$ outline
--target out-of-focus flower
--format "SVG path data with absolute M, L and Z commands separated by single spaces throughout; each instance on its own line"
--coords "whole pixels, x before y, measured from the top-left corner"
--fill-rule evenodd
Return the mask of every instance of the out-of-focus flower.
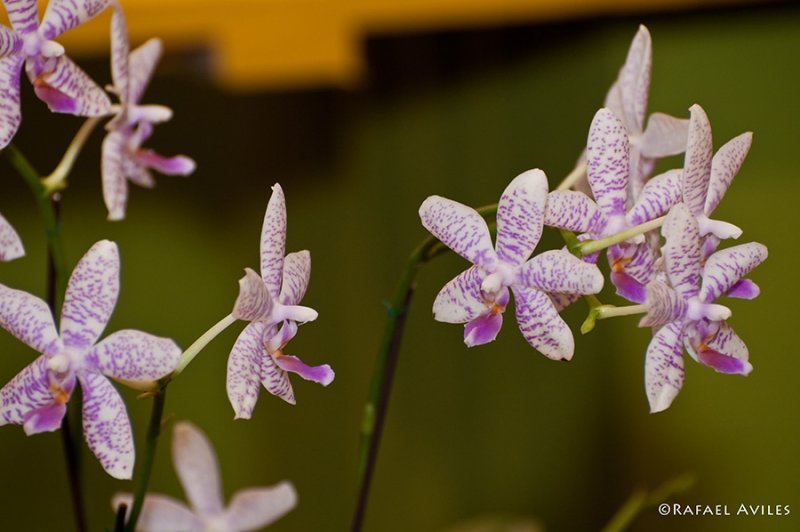
M 504 191 L 498 203 L 496 247 L 492 246 L 490 233 L 485 221 L 478 212 L 467 206 L 439 196 L 431 196 L 424 201 L 419 212 L 423 226 L 452 250 L 474 265 L 450 281 L 439 293 L 433 305 L 434 319 L 449 323 L 465 323 L 465 343 L 469 346 L 480 345 L 494 340 L 502 325 L 502 315 L 508 302 L 510 288 L 515 297 L 517 323 L 527 342 L 550 359 L 571 359 L 574 349 L 574 340 L 568 327 L 558 314 L 548 294 L 595 294 L 603 288 L 603 277 L 595 265 L 584 262 L 563 250 L 547 251 L 528 260 L 541 236 L 547 195 L 547 178 L 540 169 L 528 171 L 515 178 Z
M 228 361 L 227 378 L 227 393 L 237 418 L 250 418 L 262 384 L 269 392 L 292 404 L 296 403 L 287 372 L 295 373 L 306 379 L 326 386 L 333 381 L 335 374 L 329 365 L 308 366 L 297 357 L 283 354 L 283 347 L 296 335 L 298 324 L 315 320 L 318 314 L 314 309 L 298 305 L 306 291 L 310 276 L 310 255 L 308 251 L 285 254 L 286 224 L 286 210 L 284 193 L 279 184 L 275 184 L 264 218 L 261 241 L 261 276 L 249 268 L 240 282 L 240 293 L 234 305 L 233 316 L 239 319 L 250 321 L 235 342 Z
M 113 90 L 120 99 L 119 113 L 107 125 L 108 132 L 102 146 L 102 179 L 104 200 L 108 209 L 110 220 L 118 220 L 124 217 L 128 194 L 128 180 L 145 187 L 152 187 L 155 183 L 150 170 L 154 169 L 169 175 L 187 175 L 192 173 L 196 166 L 193 160 L 185 156 L 164 157 L 149 149 L 142 148 L 143 143 L 152 135 L 153 125 L 169 120 L 172 115 L 171 109 L 158 105 L 140 105 L 140 101 L 162 52 L 161 40 L 151 39 L 130 53 L 126 23 L 121 8 L 114 7 L 111 29 Z
M 746 346 L 725 320 L 731 315 L 727 307 L 713 303 L 717 298 L 727 293 L 743 277 L 767 258 L 767 248 L 760 243 L 748 243 L 716 252 L 702 265 L 701 241 L 697 221 L 686 205 L 680 203 L 672 208 L 662 228 L 662 233 L 666 240 L 663 250 L 665 272 L 670 286 L 656 280 L 648 286 L 648 313 L 639 325 L 652 327 L 657 330 L 647 349 L 645 368 L 645 386 L 652 413 L 668 408 L 682 386 L 684 375 L 682 352 L 684 346 L 692 358 L 720 372 L 746 375 L 752 370 Z
M 66 56 L 63 47 L 52 39 L 89 20 L 104 10 L 112 0 L 50 0 L 40 25 L 36 0 L 3 0 L 13 30 L 0 26 L 0 98 L 3 102 L 0 112 L 0 149 L 4 148 L 12 139 L 21 122 L 20 98 L 20 74 L 23 65 L 38 97 L 46 103 L 52 111 L 83 116 L 100 116 L 110 113 L 110 100 L 102 89 L 81 69 Z
M 24 256 L 25 252 L 20 237 L 8 221 L 0 214 L 0 261 L 10 261 Z
M 189 422 L 178 422 L 173 430 L 172 453 L 174 466 L 189 503 L 189 507 L 174 498 L 160 494 L 146 494 L 136 529 L 143 532 L 153 531 L 196 532 L 210 531 L 221 532 L 241 532 L 261 529 L 275 521 L 294 508 L 297 503 L 297 495 L 292 483 L 285 481 L 270 487 L 247 488 L 234 494 L 229 505 L 225 507 L 217 458 L 205 434 Z M 124 503 L 130 512 L 133 496 L 125 493 L 114 496 L 112 506 L 115 510 Z
M 44 301 L 25 292 L 0 285 L 0 325 L 22 341 L 42 354 L 0 390 L 0 424 L 21 424 L 28 435 L 59 429 L 77 379 L 81 385 L 83 400 L 83 425 L 85 441 L 108 473 L 117 478 L 130 478 L 135 457 L 130 423 L 123 400 L 106 377 L 110 377 L 136 388 L 145 388 L 154 381 L 171 373 L 177 365 L 181 351 L 172 340 L 133 330 L 121 330 L 97 342 L 115 306 L 119 290 L 119 259 L 117 246 L 111 241 L 100 241 L 94 245 L 78 263 L 69 280 L 61 313 L 60 334 L 57 330 L 50 310 Z

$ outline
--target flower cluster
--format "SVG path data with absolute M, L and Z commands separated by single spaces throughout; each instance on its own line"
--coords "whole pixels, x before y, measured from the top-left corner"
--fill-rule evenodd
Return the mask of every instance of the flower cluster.
M 743 231 L 732 224 L 710 218 L 742 164 L 753 137 L 747 132 L 729 141 L 714 154 L 708 117 L 700 105 L 692 105 L 688 121 L 653 113 L 644 128 L 651 66 L 651 40 L 646 28 L 640 27 L 619 75 L 592 122 L 580 168 L 584 167 L 587 193 L 560 188 L 548 194 L 547 180 L 541 170 L 528 171 L 512 181 L 497 204 L 497 247 L 492 250 L 488 226 L 478 211 L 433 195 L 419 208 L 423 225 L 442 242 L 474 265 L 444 287 L 433 304 L 435 320 L 465 324 L 465 342 L 470 347 L 495 340 L 509 296 L 508 288 L 515 294 L 517 321 L 528 343 L 552 359 L 570 359 L 574 345 L 571 332 L 557 312 L 583 295 L 599 293 L 604 279 L 595 265 L 599 250 L 606 248 L 611 280 L 619 296 L 641 305 L 634 310 L 647 313 L 640 325 L 653 327 L 654 335 L 646 354 L 645 388 L 653 413 L 670 406 L 683 381 L 683 345 L 694 359 L 720 372 L 746 374 L 751 370 L 746 347 L 726 323 L 730 310 L 712 302 L 722 295 L 751 299 L 758 295 L 758 286 L 743 277 L 767 257 L 766 247 L 754 242 L 714 252 L 722 239 L 739 237 Z M 529 259 L 542 232 L 542 224 L 578 233 L 573 250 L 582 260 L 564 251 L 547 251 Z M 657 159 L 685 152 L 683 167 L 652 176 Z M 595 318 L 632 313 L 592 303 Z M 656 230 L 662 224 L 663 243 Z

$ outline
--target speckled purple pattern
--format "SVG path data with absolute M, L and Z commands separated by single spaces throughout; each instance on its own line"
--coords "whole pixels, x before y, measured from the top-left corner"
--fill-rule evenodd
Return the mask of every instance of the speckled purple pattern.
M 262 230 L 260 251 L 261 255 L 261 274 L 272 297 L 277 298 L 280 292 L 285 251 L 285 245 L 287 222 L 285 199 L 283 191 L 280 185 L 276 183 L 272 188 L 273 192 L 269 200 L 263 223 Z
M 609 109 L 600 109 L 595 115 L 590 128 L 587 146 L 587 177 L 596 201 L 602 212 L 608 217 L 625 214 L 628 185 L 630 151 L 627 131 L 620 120 Z
M 295 404 L 296 402 L 292 386 L 289 380 L 287 372 L 275 364 L 273 357 L 268 354 L 261 357 L 261 382 L 267 390 L 271 394 L 279 397 L 290 404 Z
M 579 233 L 584 233 L 599 225 L 605 225 L 600 220 L 602 214 L 595 202 L 582 192 L 574 191 L 553 191 L 548 194 L 545 211 L 544 225 L 568 230 Z
M 266 328 L 264 323 L 256 321 L 247 325 L 235 342 L 228 359 L 226 386 L 228 397 L 234 410 L 236 419 L 249 419 L 259 397 L 261 376 L 261 360 L 266 354 L 262 341 Z
M 18 34 L 4 26 L 0 26 L 0 59 L 17 53 L 21 50 L 22 44 L 22 40 Z
M 483 268 L 488 269 L 494 267 L 499 259 L 493 248 L 488 227 L 484 219 L 472 208 L 457 202 L 437 196 L 431 196 L 424 201 L 420 208 L 419 213 L 423 226 L 448 247 L 470 262 Z
M 702 284 L 699 295 L 700 300 L 709 303 L 726 293 L 743 277 L 764 261 L 768 255 L 766 246 L 754 242 L 739 245 L 718 251 L 711 255 L 707 260 L 704 267 L 702 277 Z
M 237 319 L 248 321 L 258 320 L 267 316 L 272 308 L 272 298 L 269 293 L 264 282 L 258 274 L 250 268 L 246 268 L 244 277 L 239 280 L 239 293 L 234 305 L 232 315 Z
M 20 56 L 16 55 L 0 59 L 0 149 L 5 148 L 17 132 L 21 122 L 20 91 L 20 75 L 24 59 Z
M 604 283 L 603 275 L 596 266 L 585 262 L 565 250 L 549 250 L 535 256 L 518 270 L 517 282 L 524 286 L 551 293 L 580 294 L 592 294 L 600 292 Z
M 690 109 L 690 121 L 683 173 L 683 201 L 695 216 L 703 213 L 704 206 L 708 190 L 708 183 L 711 167 L 713 149 L 710 123 L 704 110 L 700 106 L 695 104 Z
M 38 19 L 38 10 L 36 0 L 2 0 L 10 21 L 15 31 L 21 34 L 25 34 L 37 30 L 39 26 Z
M 647 284 L 646 289 L 647 295 L 646 297 L 647 313 L 639 322 L 639 327 L 651 327 L 658 329 L 670 322 L 685 318 L 687 305 L 686 300 L 681 297 L 670 287 L 665 283 L 655 280 Z
M 682 181 L 682 170 L 674 169 L 654 177 L 646 183 L 636 201 L 626 217 L 630 225 L 638 225 L 662 216 L 674 205 L 681 201 L 682 191 L 681 185 Z
M 123 219 L 127 205 L 128 187 L 124 167 L 124 152 L 126 140 L 126 134 L 120 130 L 111 130 L 106 136 L 102 144 L 101 174 L 102 178 L 102 189 L 104 201 L 109 214 L 108 218 L 113 221 Z
M 512 286 L 515 300 L 517 324 L 525 339 L 532 347 L 549 358 L 555 360 L 570 360 L 574 352 L 574 341 L 571 331 L 555 309 L 551 300 L 544 292 L 521 286 Z
M 650 35 L 646 27 L 641 24 L 630 46 L 626 60 L 620 72 L 619 77 L 620 90 L 625 123 L 632 132 L 641 132 L 644 125 L 644 117 L 646 112 L 648 100 L 652 62 L 652 43 Z
M 752 142 L 752 133 L 746 132 L 730 140 L 717 151 L 712 160 L 707 196 L 705 200 L 703 211 L 706 215 L 710 215 L 718 205 L 740 168 L 748 152 Z
M 480 288 L 483 280 L 483 276 L 477 266 L 472 266 L 447 283 L 439 292 L 433 304 L 433 315 L 435 320 L 448 323 L 465 323 L 476 318 L 487 309 Z
M 684 203 L 678 203 L 669 213 L 662 227 L 662 234 L 666 240 L 662 250 L 665 269 L 671 285 L 680 296 L 688 298 L 698 295 L 701 269 L 700 239 L 696 221 Z
M 639 148 L 641 155 L 650 158 L 661 158 L 682 153 L 686 150 L 689 120 L 676 118 L 662 113 L 652 113 L 648 119 L 647 127 L 639 140 Z
M 88 21 L 108 7 L 112 2 L 108 0 L 49 0 L 47 8 L 41 24 L 41 33 L 48 41 Z
M 283 305 L 297 305 L 301 301 L 305 294 L 309 284 L 311 269 L 310 251 L 304 250 L 299 252 L 293 252 L 286 255 L 283 266 L 282 283 L 279 300 Z
M 129 102 L 134 104 L 139 102 L 152 77 L 156 66 L 160 59 L 163 52 L 163 45 L 160 39 L 153 38 L 138 47 L 130 53 L 129 59 L 128 72 L 129 76 L 127 86 Z
M 548 191 L 548 186 L 545 174 L 541 170 L 535 169 L 522 174 L 512 181 L 504 191 L 498 203 L 496 222 L 497 227 L 496 250 L 498 257 L 503 261 L 512 265 L 520 265 L 529 258 L 540 238 L 542 233 L 545 207 Z
M 672 322 L 660 328 L 653 337 L 648 347 L 645 362 L 645 388 L 650 407 L 652 413 L 660 412 L 668 408 L 681 389 L 684 378 L 684 364 L 682 354 L 682 329 L 680 323 Z
M 182 351 L 172 339 L 156 336 L 136 330 L 125 329 L 113 333 L 91 348 L 86 358 L 86 363 L 106 376 L 132 383 L 142 383 L 154 381 L 172 372 L 178 364 Z
M 27 366 L 0 390 L 0 425 L 10 424 L 23 424 L 33 412 L 51 405 L 53 401 L 47 367 L 48 357 L 41 355 L 34 362 Z
M 47 68 L 44 72 L 38 72 L 38 68 L 27 68 L 28 76 L 38 97 L 47 103 L 54 112 L 60 112 L 82 116 L 101 116 L 111 113 L 111 103 L 105 92 L 79 67 L 66 56 L 62 55 L 55 61 L 55 65 Z M 28 60 L 27 67 L 34 63 Z
M 20 340 L 38 352 L 49 355 L 53 355 L 62 349 L 62 343 L 57 332 L 52 313 L 46 303 L 39 298 L 25 292 L 0 285 L 0 325 Z

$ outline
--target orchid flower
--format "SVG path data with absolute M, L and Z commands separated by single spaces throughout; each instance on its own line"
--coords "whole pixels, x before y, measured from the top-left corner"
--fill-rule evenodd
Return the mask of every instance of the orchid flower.
M 487 223 L 475 209 L 445 198 L 433 195 L 424 201 L 419 211 L 423 226 L 448 247 L 474 265 L 457 276 L 440 291 L 433 305 L 434 319 L 449 323 L 465 323 L 465 343 L 469 346 L 485 344 L 495 339 L 502 325 L 502 316 L 509 299 L 509 288 L 515 295 L 517 324 L 529 344 L 549 358 L 570 360 L 574 351 L 574 340 L 570 330 L 553 305 L 548 293 L 579 294 L 596 294 L 603 288 L 603 276 L 595 265 L 584 262 L 564 250 L 547 251 L 528 260 L 541 236 L 548 188 L 546 176 L 540 169 L 525 172 L 514 179 L 503 192 L 497 207 L 497 242 L 493 249 Z
M 64 48 L 52 39 L 89 20 L 104 10 L 112 0 L 50 0 L 40 25 L 36 0 L 3 0 L 12 29 L 0 26 L 0 97 L 4 104 L 0 109 L 0 149 L 4 148 L 14 136 L 21 122 L 19 78 L 23 63 L 37 96 L 46 103 L 52 111 L 83 116 L 101 116 L 109 113 L 111 104 L 105 92 L 81 69 L 66 56 Z
M 283 347 L 296 335 L 298 324 L 315 320 L 318 314 L 314 309 L 298 305 L 306 291 L 310 276 L 310 255 L 308 251 L 285 254 L 286 224 L 286 210 L 284 193 L 279 184 L 274 184 L 264 219 L 261 241 L 261 275 L 248 268 L 245 276 L 240 281 L 240 293 L 234 305 L 233 316 L 249 322 L 235 342 L 228 361 L 227 378 L 227 390 L 236 418 L 249 419 L 258 398 L 261 384 L 271 393 L 280 397 L 291 404 L 295 404 L 294 393 L 288 377 L 289 372 L 298 374 L 303 378 L 326 386 L 333 381 L 335 374 L 329 365 L 308 366 L 295 356 L 284 354 Z
M 652 61 L 652 43 L 650 34 L 645 26 L 641 24 L 630 46 L 625 62 L 616 80 L 608 92 L 604 105 L 620 118 L 630 137 L 631 146 L 629 163 L 630 169 L 629 185 L 632 198 L 638 198 L 647 177 L 652 170 L 656 159 L 681 153 L 686 149 L 688 121 L 660 113 L 651 113 L 645 129 L 645 119 L 649 95 Z
M 767 258 L 767 248 L 760 243 L 747 243 L 715 252 L 702 266 L 701 240 L 697 221 L 685 204 L 679 203 L 671 209 L 661 230 L 666 240 L 663 250 L 665 271 L 670 287 L 656 280 L 648 286 L 648 313 L 639 325 L 655 327 L 656 332 L 647 349 L 645 368 L 645 386 L 652 413 L 668 408 L 682 386 L 684 375 L 682 352 L 684 346 L 691 357 L 719 372 L 746 375 L 752 370 L 746 346 L 725 320 L 732 314 L 727 307 L 713 303 L 717 298 L 725 294 L 743 277 Z
M 104 200 L 109 211 L 109 220 L 119 220 L 124 217 L 128 194 L 128 179 L 141 186 L 152 187 L 155 183 L 150 168 L 169 175 L 187 175 L 192 173 L 196 166 L 193 160 L 185 156 L 164 157 L 151 150 L 141 148 L 142 144 L 152 135 L 153 125 L 169 120 L 172 115 L 171 109 L 158 105 L 140 105 L 140 101 L 162 52 L 161 40 L 151 39 L 130 53 L 126 23 L 122 10 L 115 6 L 112 16 L 112 66 L 113 90 L 120 98 L 119 112 L 107 126 L 108 132 L 102 146 L 102 179 Z
M 25 253 L 20 237 L 8 221 L 0 214 L 0 261 L 10 261 L 22 257 Z
M 0 285 L 0 325 L 26 344 L 42 354 L 0 390 L 0 424 L 21 424 L 28 435 L 59 429 L 77 379 L 81 385 L 83 400 L 83 429 L 86 442 L 106 471 L 115 478 L 130 478 L 135 457 L 130 423 L 123 400 L 106 377 L 110 377 L 135 388 L 145 389 L 154 381 L 171 373 L 177 364 L 182 350 L 171 340 L 134 330 L 121 330 L 97 342 L 115 306 L 119 290 L 119 258 L 116 243 L 105 240 L 95 244 L 78 263 L 69 280 L 62 308 L 60 334 L 56 329 L 51 311 L 43 300 L 25 292 Z
M 205 434 L 189 422 L 178 422 L 174 427 L 172 445 L 173 464 L 191 508 L 171 497 L 159 494 L 147 494 L 135 530 L 146 532 L 150 531 L 199 532 L 207 531 L 224 532 L 241 532 L 260 529 L 274 522 L 295 507 L 297 503 L 297 495 L 292 483 L 285 481 L 270 487 L 247 488 L 234 494 L 228 507 L 224 505 L 219 467 L 214 451 Z M 122 493 L 115 496 L 112 501 L 112 506 L 115 510 L 124 504 L 130 509 L 133 499 L 131 494 Z

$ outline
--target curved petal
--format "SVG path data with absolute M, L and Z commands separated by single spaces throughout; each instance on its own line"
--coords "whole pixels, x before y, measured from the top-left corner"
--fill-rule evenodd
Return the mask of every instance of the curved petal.
M 604 283 L 604 277 L 596 265 L 586 262 L 563 250 L 549 250 L 534 257 L 518 269 L 516 282 L 524 286 L 547 292 L 574 294 L 595 294 L 601 291 Z
M 654 177 L 649 180 L 644 186 L 634 205 L 628 213 L 626 217 L 631 225 L 638 225 L 659 217 L 668 212 L 671 207 L 681 201 L 682 195 L 682 170 L 674 169 Z
M 746 132 L 729 141 L 719 149 L 712 159 L 708 191 L 703 210 L 706 215 L 710 215 L 718 205 L 740 168 L 750 148 L 752 141 L 752 132 Z
M 666 240 L 662 250 L 666 274 L 673 288 L 684 298 L 688 298 L 698 295 L 701 269 L 701 248 L 699 232 L 696 221 L 685 204 L 679 203 L 671 209 L 662 227 L 662 234 Z
M 578 294 L 566 294 L 550 293 L 548 295 L 553 303 L 555 309 L 559 313 L 566 308 L 580 299 L 582 296 Z
M 642 155 L 647 157 L 660 158 L 683 153 L 686 149 L 688 137 L 689 120 L 676 118 L 662 113 L 652 113 L 648 119 L 647 126 L 639 142 L 639 148 Z
M 588 232 L 595 227 L 602 216 L 596 203 L 584 193 L 576 191 L 554 191 L 548 193 L 544 219 L 544 225 L 568 230 L 580 233 Z
M 646 286 L 646 299 L 647 313 L 639 322 L 639 327 L 652 327 L 658 329 L 671 322 L 681 320 L 685 317 L 687 308 L 687 302 L 683 298 L 679 297 L 675 291 L 666 284 L 655 279 Z
M 258 274 L 250 268 L 246 268 L 244 277 L 239 280 L 239 293 L 235 302 L 232 314 L 234 318 L 247 321 L 254 321 L 267 316 L 273 306 L 272 298 L 268 291 L 264 282 Z
M 692 214 L 697 215 L 702 214 L 708 191 L 713 152 L 711 127 L 706 113 L 699 105 L 695 104 L 690 109 L 690 116 L 688 137 L 683 172 L 683 201 L 689 208 Z
M 27 434 L 57 430 L 60 426 L 60 421 L 65 412 L 65 404 L 69 397 L 71 388 L 55 395 L 51 385 L 51 379 L 47 368 L 48 356 L 42 355 L 21 371 L 0 390 L 0 425 L 11 424 L 25 425 Z M 55 408 L 61 407 L 61 418 L 46 426 L 38 422 L 39 413 L 53 413 Z
M 128 156 L 125 151 L 125 145 L 127 141 L 127 136 L 124 130 L 112 130 L 106 136 L 102 144 L 102 156 L 101 165 L 103 198 L 109 213 L 108 219 L 112 221 L 124 219 L 127 202 L 128 190 L 125 168 L 125 160 Z
M 287 224 L 285 198 L 281 186 L 276 183 L 272 188 L 272 193 L 267 207 L 262 228 L 260 252 L 261 256 L 261 274 L 273 298 L 277 298 L 280 292 L 285 251 L 286 228 Z
M 528 259 L 535 248 L 542 234 L 545 206 L 547 198 L 548 186 L 546 175 L 539 168 L 525 172 L 516 177 L 505 189 L 498 203 L 496 219 L 497 227 L 496 252 L 501 259 L 509 264 L 520 265 Z
M 278 366 L 275 362 L 272 356 L 267 355 L 261 358 L 261 379 L 262 383 L 268 392 L 281 398 L 290 404 L 296 403 L 291 384 L 289 380 L 287 372 Z
M 0 214 L 0 261 L 9 261 L 24 256 L 24 249 L 20 237 L 8 221 Z
M 81 385 L 83 397 L 83 408 L 82 412 L 84 437 L 88 445 L 108 474 L 117 479 L 131 479 L 135 457 L 132 432 L 127 412 L 121 396 L 104 376 L 90 372 L 82 372 L 77 375 Z
M 262 359 L 268 357 L 263 345 L 264 331 L 264 324 L 260 322 L 252 322 L 246 326 L 237 339 L 231 351 L 227 365 L 226 387 L 229 400 L 234 410 L 236 419 L 250 419 L 259 395 L 260 387 Z
M 96 16 L 111 4 L 111 0 L 49 0 L 47 8 L 41 24 L 41 33 L 46 39 L 50 40 L 86 22 Z
M 53 67 L 40 74 L 35 71 L 39 68 L 28 69 L 28 75 L 33 84 L 36 95 L 49 106 L 51 111 L 82 116 L 101 116 L 111 113 L 111 103 L 105 92 L 79 67 L 66 56 L 62 55 L 56 59 Z
M 173 430 L 172 447 L 172 458 L 175 469 L 190 505 L 201 515 L 210 516 L 222 512 L 224 508 L 222 494 L 219 468 L 216 456 L 207 436 L 194 425 L 185 421 L 177 422 Z
M 503 312 L 504 308 L 497 307 L 471 320 L 465 324 L 464 333 L 464 342 L 468 347 L 472 347 L 489 343 L 495 340 L 503 324 Z
M 334 380 L 335 374 L 331 367 L 327 364 L 316 366 L 309 366 L 297 357 L 276 352 L 272 357 L 277 366 L 287 372 L 295 373 L 306 380 L 327 386 Z
M 735 246 L 718 251 L 711 255 L 706 261 L 702 277 L 702 283 L 699 296 L 702 302 L 710 303 L 725 293 L 730 289 L 743 277 L 764 261 L 768 255 L 766 246 L 755 242 Z
M 708 347 L 726 355 L 744 361 L 748 361 L 749 357 L 749 352 L 746 345 L 730 326 L 725 322 L 720 322 L 719 327 L 715 335 L 705 343 Z
M 172 339 L 155 336 L 141 331 L 128 329 L 115 332 L 104 339 L 92 348 L 86 361 L 94 369 L 133 388 L 140 389 L 157 380 L 170 374 L 178 364 L 182 351 Z
M 615 288 L 616 294 L 632 302 L 641 304 L 645 302 L 646 298 L 646 289 L 644 285 L 622 270 L 618 271 L 612 270 L 609 277 Z
M 73 271 L 65 293 L 61 316 L 61 336 L 65 345 L 81 349 L 87 349 L 96 342 L 104 329 L 115 307 L 119 292 L 119 273 L 120 265 L 118 248 L 114 242 L 103 240 L 94 244 L 80 260 Z
M 282 282 L 281 291 L 279 297 L 280 302 L 284 305 L 297 305 L 305 295 L 309 282 L 311 270 L 311 262 L 309 250 L 302 250 L 304 251 L 290 253 L 285 256 L 283 267 Z
M 229 530 L 253 530 L 260 529 L 272 523 L 293 509 L 297 504 L 298 497 L 294 488 L 290 482 L 285 481 L 271 487 L 249 488 L 235 493 L 223 517 L 223 521 Z
M 590 128 L 587 147 L 587 177 L 597 204 L 603 213 L 608 217 L 625 214 L 629 172 L 630 150 L 627 131 L 620 120 L 610 110 L 603 108 L 596 113 Z
M 511 286 L 515 297 L 516 315 L 518 326 L 525 339 L 530 345 L 549 358 L 556 360 L 571 360 L 574 350 L 574 339 L 569 328 L 559 315 L 548 296 L 543 292 L 525 287 Z
M 39 28 L 38 10 L 36 0 L 2 0 L 10 22 L 15 31 L 22 35 L 35 31 Z
M 0 325 L 17 338 L 38 352 L 49 355 L 54 355 L 63 347 L 57 331 L 50 308 L 44 301 L 24 291 L 12 289 L 0 284 Z
M 619 74 L 619 84 L 625 123 L 631 134 L 635 134 L 642 131 L 648 101 L 652 60 L 652 44 L 650 34 L 645 26 L 641 24 L 631 44 L 624 64 Z
M 656 232 L 655 242 L 646 241 L 640 244 L 620 244 L 627 248 L 626 255 L 629 255 L 629 259 L 625 262 L 623 267 L 624 273 L 628 275 L 641 284 L 645 285 L 652 280 L 656 273 L 656 263 L 660 256 L 658 248 L 659 239 Z
M 679 392 L 682 386 L 684 378 L 684 364 L 682 354 L 682 330 L 680 324 L 672 322 L 659 329 L 651 340 L 647 350 L 645 364 L 645 386 L 651 413 L 659 412 L 667 409 Z
M 146 494 L 137 524 L 137 530 L 152 532 L 172 532 L 179 530 L 194 531 L 203 529 L 204 524 L 201 518 L 197 516 L 187 507 L 182 503 L 171 497 L 159 494 Z M 129 517 L 134 495 L 126 493 L 118 493 L 112 499 L 112 506 L 115 512 L 124 503 L 127 508 L 127 513 Z
M 123 11 L 119 5 L 114 5 L 112 13 L 111 26 L 111 71 L 114 88 L 118 91 L 120 100 L 124 105 L 130 102 L 128 94 L 129 62 L 130 45 L 126 20 Z
M 481 292 L 482 276 L 477 266 L 472 266 L 447 283 L 439 292 L 433 304 L 433 316 L 436 321 L 448 323 L 465 323 L 474 319 L 487 310 L 488 305 L 484 300 Z
M 21 55 L 14 55 L 0 59 L 0 102 L 3 102 L 0 106 L 0 149 L 5 148 L 16 134 L 21 122 L 20 91 L 20 80 L 21 68 L 24 60 Z
M 163 45 L 161 40 L 157 38 L 152 38 L 132 51 L 130 55 L 129 66 L 129 84 L 128 88 L 129 94 L 129 102 L 135 104 L 139 102 L 151 79 L 156 66 L 162 54 L 163 49 Z
M 754 281 L 747 279 L 740 279 L 724 294 L 728 297 L 749 300 L 755 299 L 760 294 L 760 288 Z
M 0 26 L 0 59 L 13 55 L 20 51 L 22 47 L 22 40 L 18 33 L 4 26 Z
M 498 261 L 497 256 L 493 248 L 488 227 L 485 220 L 472 208 L 457 202 L 438 196 L 430 196 L 422 204 L 419 210 L 422 225 L 445 245 L 466 259 L 473 264 L 489 269 Z

